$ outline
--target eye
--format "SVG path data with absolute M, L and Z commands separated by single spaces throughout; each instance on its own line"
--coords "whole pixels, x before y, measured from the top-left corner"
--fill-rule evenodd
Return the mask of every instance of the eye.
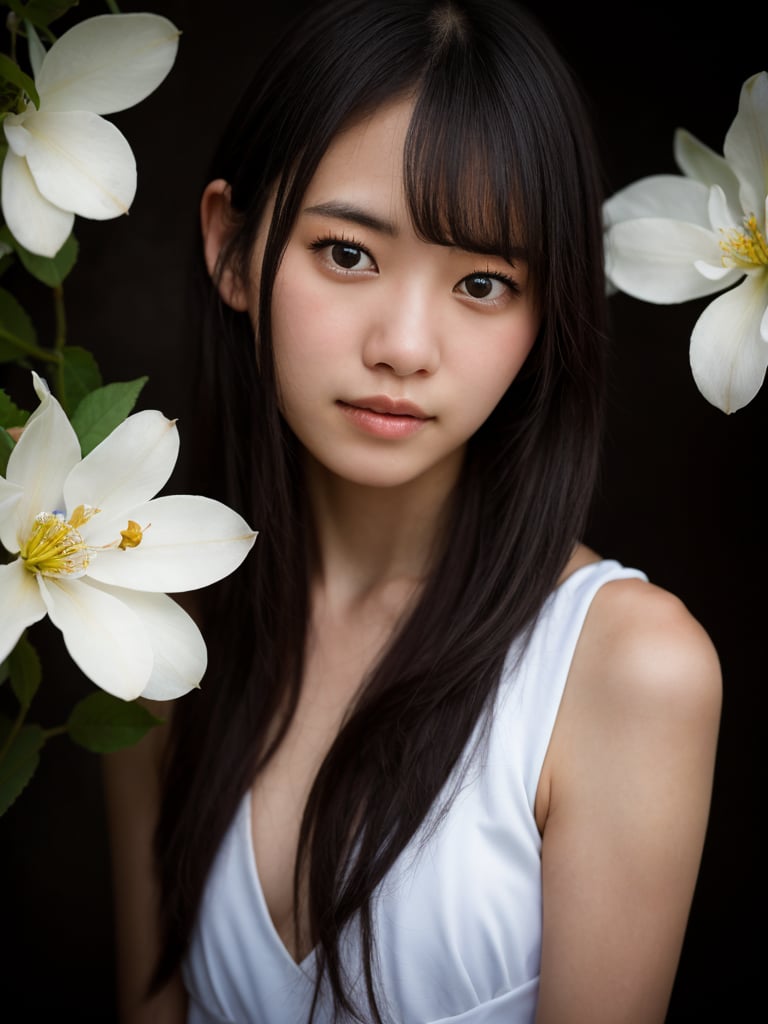
M 473 300 L 493 305 L 503 302 L 511 293 L 515 293 L 519 290 L 515 281 L 505 275 L 496 272 L 473 273 L 459 281 L 454 290 L 458 293 Z
M 339 272 L 361 272 L 366 273 L 378 269 L 373 258 L 364 246 L 351 240 L 325 237 L 318 239 L 311 243 L 310 249 L 318 253 L 319 258 L 329 269 Z
M 368 269 L 373 266 L 373 262 L 369 255 L 361 248 L 347 243 L 336 243 L 330 247 L 329 254 L 334 263 L 344 269 Z

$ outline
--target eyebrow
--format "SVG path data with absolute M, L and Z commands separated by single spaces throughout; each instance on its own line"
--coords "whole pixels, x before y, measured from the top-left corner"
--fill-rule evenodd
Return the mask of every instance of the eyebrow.
M 340 200 L 332 200 L 327 202 L 317 204 L 305 208 L 304 213 L 315 214 L 331 218 L 345 220 L 374 230 L 393 237 L 397 235 L 398 231 L 392 223 L 376 216 L 356 205 Z
M 378 217 L 355 204 L 342 200 L 331 200 L 326 202 L 310 205 L 303 210 L 304 214 L 314 214 L 334 219 L 345 220 L 374 230 L 392 237 L 397 237 L 399 232 L 393 223 Z M 508 255 L 502 257 L 513 266 L 516 262 L 528 262 L 528 248 L 523 246 L 515 246 Z M 476 250 L 460 250 L 471 254 L 499 255 L 495 249 L 483 250 Z M 462 247 L 449 246 L 453 248 L 459 249 Z

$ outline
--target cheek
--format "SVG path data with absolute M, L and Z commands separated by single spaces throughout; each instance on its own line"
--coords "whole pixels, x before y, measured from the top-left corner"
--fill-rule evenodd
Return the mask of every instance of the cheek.
M 337 309 L 320 290 L 310 288 L 298 274 L 278 275 L 273 293 L 272 314 L 272 331 L 276 372 L 283 404 L 289 406 L 297 399 L 322 394 L 322 386 L 342 352 L 345 340 L 349 335 L 349 325 L 345 324 Z
M 531 315 L 522 317 L 512 325 L 487 332 L 475 339 L 470 352 L 466 352 L 459 371 L 465 393 L 469 396 L 473 396 L 478 426 L 484 421 L 502 397 L 521 369 L 536 340 L 539 327 L 539 318 Z

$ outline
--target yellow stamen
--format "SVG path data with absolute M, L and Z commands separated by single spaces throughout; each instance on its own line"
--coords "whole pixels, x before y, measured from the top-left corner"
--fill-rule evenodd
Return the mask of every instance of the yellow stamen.
M 141 542 L 143 538 L 143 531 L 139 524 L 134 521 L 129 520 L 127 528 L 121 531 L 121 535 L 122 539 L 118 546 L 120 549 L 124 550 L 137 547 Z
M 96 514 L 101 510 L 94 507 L 87 507 L 81 504 L 75 508 L 69 522 L 72 527 L 76 529 L 86 523 Z
M 89 553 L 86 545 L 72 521 L 67 522 L 60 513 L 42 513 L 35 517 L 33 528 L 25 543 L 20 547 L 20 555 L 26 569 L 31 572 L 53 577 L 66 576 L 75 578 L 83 575 L 89 563 Z M 76 519 L 76 512 L 71 519 Z M 82 519 L 76 522 L 81 525 Z
M 99 551 L 117 547 L 123 550 L 138 547 L 149 524 L 143 528 L 133 520 L 129 520 L 125 529 L 120 532 L 120 538 L 103 547 L 95 548 L 87 545 L 79 531 L 100 509 L 79 504 L 74 510 L 67 522 L 61 512 L 41 513 L 35 517 L 31 532 L 20 548 L 20 556 L 26 570 L 46 576 L 78 578 L 86 573 L 91 557 Z
M 765 236 L 759 227 L 755 215 L 744 218 L 743 231 L 732 229 L 723 233 L 724 237 L 720 244 L 723 266 L 739 269 L 750 270 L 756 269 L 762 266 L 768 266 L 768 245 Z

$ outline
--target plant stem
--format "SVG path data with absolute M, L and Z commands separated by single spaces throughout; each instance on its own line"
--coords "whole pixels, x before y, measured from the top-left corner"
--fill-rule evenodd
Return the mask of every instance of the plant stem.
M 43 742 L 45 742 L 52 737 L 57 735 L 66 734 L 68 730 L 67 724 L 64 724 L 59 726 L 50 728 L 43 731 Z
M 18 63 L 16 53 L 17 36 L 18 32 L 19 19 L 15 12 L 11 11 L 7 18 L 6 24 L 9 30 L 11 37 L 10 58 L 16 63 Z
M 60 352 L 66 344 L 67 327 L 66 322 L 66 313 L 63 294 L 63 286 L 60 284 L 53 287 L 55 318 L 55 332 L 54 347 L 57 352 Z
M 13 742 L 20 731 L 26 718 L 30 705 L 21 706 L 16 719 L 0 751 L 0 763 L 1 765 Z M 42 730 L 42 738 L 40 748 L 51 738 L 68 732 L 68 726 L 65 724 Z
M 54 349 L 57 356 L 61 356 L 66 340 L 67 331 L 66 312 L 64 301 L 63 286 L 60 284 L 53 287 L 55 319 L 55 326 Z M 64 367 L 63 360 L 59 357 L 56 371 L 57 387 L 57 392 L 60 398 L 64 396 Z
M 23 724 L 29 709 L 29 704 L 20 706 L 19 711 L 11 729 L 0 751 L 0 764 L 4 759 L 7 752 L 20 730 Z
M 111 13 L 117 14 L 121 13 L 119 9 L 118 4 L 113 0 L 105 0 L 107 6 Z
M 25 342 L 17 336 L 5 334 L 0 329 L 0 337 L 5 336 L 17 348 L 28 355 L 45 362 L 60 364 L 61 360 L 58 353 Z

